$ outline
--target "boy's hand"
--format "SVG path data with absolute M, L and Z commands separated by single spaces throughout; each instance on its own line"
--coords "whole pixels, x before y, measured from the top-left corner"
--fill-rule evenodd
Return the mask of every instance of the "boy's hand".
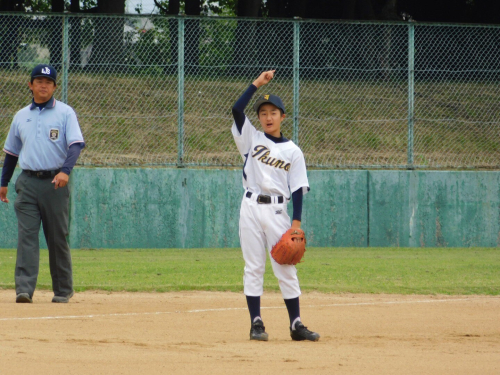
M 275 70 L 270 70 L 272 71 L 266 71 L 260 74 L 260 76 L 252 83 L 258 88 L 268 83 L 273 79 Z

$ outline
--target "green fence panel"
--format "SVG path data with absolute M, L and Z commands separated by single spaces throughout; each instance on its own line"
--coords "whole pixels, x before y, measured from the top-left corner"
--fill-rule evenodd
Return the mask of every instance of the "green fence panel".
M 500 246 L 500 172 L 394 171 L 316 171 L 308 171 L 311 190 L 304 198 L 303 227 L 307 234 L 309 246 L 346 247 L 386 246 L 413 247 L 455 247 Z M 239 208 L 243 194 L 241 170 L 162 168 L 76 168 L 71 175 L 70 242 L 72 248 L 184 248 L 239 247 Z M 17 222 L 13 207 L 16 194 L 11 183 L 8 196 L 11 202 L 0 206 L 0 248 L 15 248 L 17 243 Z M 290 202 L 288 207 L 289 215 L 294 211 Z M 41 246 L 46 247 L 41 233 Z
M 73 178 L 72 183 L 76 188 L 72 196 L 71 243 L 75 248 L 185 248 L 208 247 L 238 247 L 238 225 L 239 205 L 243 192 L 241 185 L 241 173 L 236 171 L 144 168 L 140 169 L 86 169 L 80 168 Z
M 404 171 L 377 171 L 369 173 L 370 193 L 369 218 L 370 246 L 394 246 L 429 247 L 442 246 L 446 247 L 493 246 L 500 246 L 500 172 L 442 172 L 432 171 L 426 172 Z
M 368 246 L 368 233 L 367 229 L 368 219 L 367 205 L 368 189 L 367 179 L 368 171 L 309 171 L 308 176 L 311 190 L 304 198 L 303 223 L 302 227 L 306 232 L 309 246 L 331 246 L 346 247 L 351 246 L 364 247 Z M 288 210 L 292 210 L 291 202 Z

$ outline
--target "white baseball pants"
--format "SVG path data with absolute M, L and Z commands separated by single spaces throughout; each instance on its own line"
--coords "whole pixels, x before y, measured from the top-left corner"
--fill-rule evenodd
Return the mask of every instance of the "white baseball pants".
M 263 285 L 266 259 L 267 255 L 285 232 L 292 226 L 287 211 L 286 198 L 283 203 L 259 204 L 256 200 L 258 195 L 252 194 L 251 198 L 243 197 L 240 211 L 239 232 L 240 242 L 245 262 L 244 275 L 244 294 L 248 296 L 261 296 L 263 292 Z M 269 255 L 273 271 L 278 280 L 283 299 L 291 299 L 301 295 L 296 267 L 292 265 L 280 265 Z

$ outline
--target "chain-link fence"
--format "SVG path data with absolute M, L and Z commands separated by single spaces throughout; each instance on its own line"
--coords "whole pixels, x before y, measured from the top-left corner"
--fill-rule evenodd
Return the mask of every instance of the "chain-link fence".
M 276 69 L 276 78 L 260 92 L 275 93 L 283 98 L 288 116 L 283 125 L 283 134 L 300 145 L 310 168 L 500 168 L 500 26 L 435 25 L 412 23 L 374 23 L 322 21 L 140 16 L 105 17 L 64 15 L 0 14 L 0 69 L 2 94 L 0 100 L 0 142 L 4 142 L 13 114 L 30 102 L 29 72 L 35 64 L 43 62 L 53 64 L 59 73 L 57 98 L 71 105 L 77 112 L 87 145 L 79 160 L 79 164 L 115 166 L 133 165 L 240 166 L 242 162 L 231 135 L 231 106 L 262 70 Z M 247 115 L 258 128 L 256 115 L 248 107 Z

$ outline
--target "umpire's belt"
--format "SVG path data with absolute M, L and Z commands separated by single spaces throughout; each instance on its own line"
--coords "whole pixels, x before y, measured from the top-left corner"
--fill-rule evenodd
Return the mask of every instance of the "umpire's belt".
M 248 191 L 247 190 L 246 196 L 247 198 L 251 198 L 253 194 L 254 195 L 256 196 L 256 202 L 260 204 L 269 204 L 273 203 L 276 204 L 276 203 L 280 204 L 284 202 L 284 197 L 282 196 L 278 196 L 258 195 L 254 194 Z
M 52 178 L 56 176 L 60 171 L 60 169 L 56 170 L 48 171 L 38 171 L 24 170 L 22 171 L 32 177 L 36 177 L 42 179 Z

